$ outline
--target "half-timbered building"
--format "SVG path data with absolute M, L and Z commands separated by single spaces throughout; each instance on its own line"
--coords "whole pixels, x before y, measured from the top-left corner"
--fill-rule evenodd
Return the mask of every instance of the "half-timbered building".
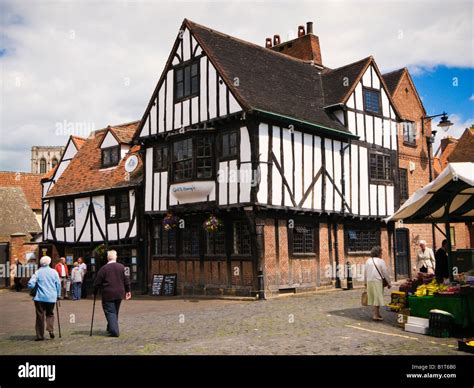
M 398 112 L 374 58 L 370 57 L 336 69 L 323 66 L 318 37 L 313 34 L 312 23 L 299 27 L 297 39 L 282 43 L 277 35 L 267 39 L 265 47 L 241 40 L 186 20 L 180 28 L 167 62 L 139 126 L 135 140 L 140 143 L 144 162 L 144 200 L 150 273 L 178 273 L 178 290 L 183 293 L 211 293 L 254 294 L 258 287 L 258 273 L 262 273 L 266 293 L 275 293 L 315 288 L 337 280 L 337 274 L 328 272 L 328 267 L 349 261 L 353 264 L 362 263 L 373 245 L 382 245 L 386 261 L 393 267 L 393 226 L 381 221 L 399 207 L 398 182 Z M 201 225 L 212 214 L 224 223 L 217 233 L 206 231 Z M 164 229 L 163 218 L 168 211 L 180 221 L 175 228 Z
M 56 169 L 43 182 L 43 241 L 54 245 L 59 255 L 75 260 L 79 257 L 84 258 L 89 270 L 88 281 L 92 281 L 96 272 L 104 262 L 104 249 L 116 249 L 122 262 L 130 268 L 130 277 L 135 288 L 141 288 L 145 283 L 145 254 L 140 245 L 140 187 L 142 176 L 142 164 L 138 156 L 140 146 L 132 145 L 132 140 L 139 123 L 135 122 L 116 126 L 111 126 L 91 133 L 87 139 L 71 136 Z

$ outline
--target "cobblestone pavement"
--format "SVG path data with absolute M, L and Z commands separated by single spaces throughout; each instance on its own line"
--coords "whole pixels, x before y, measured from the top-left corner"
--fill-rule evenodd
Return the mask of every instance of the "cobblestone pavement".
M 0 354 L 43 354 L 56 355 L 139 354 L 184 355 L 208 354 L 219 355 L 241 354 L 252 355 L 312 354 L 335 355 L 385 355 L 462 355 L 467 353 L 457 351 L 456 339 L 441 339 L 404 332 L 396 325 L 394 313 L 383 310 L 384 322 L 372 322 L 369 308 L 360 307 L 360 290 L 345 291 L 341 290 L 277 298 L 264 301 L 252 301 L 185 299 L 136 299 L 123 302 L 120 317 L 121 338 L 108 338 L 105 332 L 105 322 L 100 303 L 96 303 L 96 311 L 93 336 L 89 336 L 92 300 L 71 301 L 67 300 L 61 302 L 60 311 L 62 339 L 34 342 L 34 306 L 28 294 L 2 290 L 0 294 Z M 55 327 L 57 333 L 57 319 Z

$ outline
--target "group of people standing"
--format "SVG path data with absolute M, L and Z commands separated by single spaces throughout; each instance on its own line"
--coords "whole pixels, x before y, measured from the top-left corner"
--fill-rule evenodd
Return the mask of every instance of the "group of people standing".
M 61 258 L 54 268 L 51 267 L 51 257 L 45 256 L 40 259 L 40 266 L 30 279 L 28 283 L 35 306 L 36 318 L 35 328 L 36 332 L 36 341 L 44 340 L 45 327 L 51 339 L 55 339 L 54 330 L 54 309 L 59 299 L 63 299 L 67 295 L 65 284 L 69 276 L 65 259 Z M 130 281 L 124 266 L 117 262 L 117 252 L 112 250 L 107 253 L 108 263 L 99 270 L 94 281 L 94 300 L 99 290 L 101 291 L 102 305 L 107 322 L 107 332 L 109 336 L 118 337 L 119 333 L 118 317 L 122 298 L 131 299 Z M 82 259 L 78 259 L 74 264 L 71 275 L 73 299 L 80 299 L 84 276 L 88 269 Z
M 69 270 L 64 257 L 61 257 L 55 267 L 60 279 L 61 285 L 61 294 L 60 299 L 69 298 L 68 282 L 70 282 L 70 287 L 71 295 L 73 300 L 79 300 L 86 297 L 85 277 L 87 272 L 87 266 L 82 258 L 78 258 L 78 259 L 73 265 L 73 269 L 71 270 L 71 274 L 69 274 Z

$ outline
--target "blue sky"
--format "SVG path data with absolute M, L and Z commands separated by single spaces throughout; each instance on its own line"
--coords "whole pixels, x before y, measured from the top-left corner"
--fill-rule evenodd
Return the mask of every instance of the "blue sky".
M 320 39 L 323 62 L 328 67 L 335 68 L 372 55 L 383 73 L 404 67 L 409 68 L 429 115 L 447 111 L 455 125 L 448 133 L 458 137 L 465 127 L 473 123 L 474 89 L 473 28 L 473 1 L 450 0 L 396 1 L 366 1 L 362 0 L 286 2 L 244 1 L 182 1 L 178 2 L 151 0 L 136 1 L 128 0 L 13 1 L 0 0 L 0 170 L 29 171 L 31 145 L 65 145 L 69 134 L 61 129 L 70 125 L 77 128 L 100 129 L 106 126 L 140 119 L 156 84 L 183 19 L 187 18 L 233 36 L 263 45 L 266 37 L 279 33 L 284 41 L 295 37 L 297 26 L 313 20 L 315 33 Z M 452 84 L 457 76 L 458 86 Z M 439 132 L 438 140 L 446 134 Z

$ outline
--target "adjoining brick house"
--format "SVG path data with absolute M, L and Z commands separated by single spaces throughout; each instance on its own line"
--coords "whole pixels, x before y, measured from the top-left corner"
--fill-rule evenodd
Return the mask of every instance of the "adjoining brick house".
M 448 163 L 465 162 L 474 162 L 474 127 L 465 129 L 459 140 L 449 136 L 441 140 L 440 147 L 435 155 L 433 164 L 435 176 L 438 176 Z M 451 224 L 451 238 L 453 249 L 459 249 L 470 248 L 474 246 L 474 226 L 472 222 L 466 223 L 457 223 Z M 438 246 L 445 237 L 440 231 L 436 230 L 436 241 Z M 439 225 L 442 231 L 444 231 L 444 225 Z

